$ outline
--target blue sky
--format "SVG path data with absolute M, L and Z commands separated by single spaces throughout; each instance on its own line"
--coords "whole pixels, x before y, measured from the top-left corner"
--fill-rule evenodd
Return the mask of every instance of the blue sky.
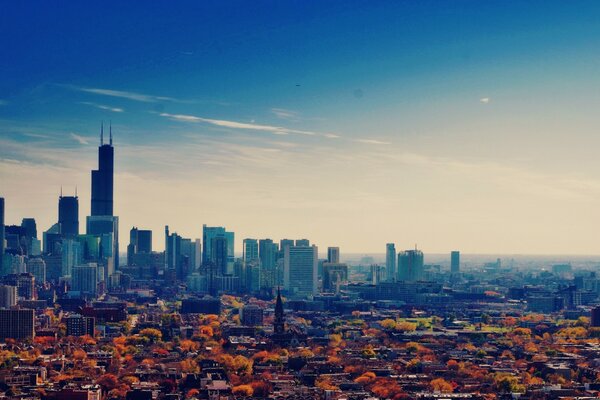
M 134 225 L 155 230 L 155 243 L 159 249 L 163 224 L 188 237 L 199 237 L 202 224 L 225 225 L 242 237 L 309 237 L 323 248 L 335 244 L 349 252 L 380 252 L 387 241 L 409 249 L 417 242 L 427 252 L 444 252 L 455 248 L 474 253 L 599 253 L 594 236 L 600 215 L 596 206 L 600 188 L 597 128 L 599 124 L 600 4 L 594 1 L 560 2 L 551 1 L 213 2 L 131 2 L 73 3 L 68 2 L 6 2 L 0 17 L 0 194 L 7 198 L 7 221 L 17 224 L 25 216 L 34 216 L 43 231 L 56 220 L 56 196 L 61 187 L 79 189 L 82 222 L 89 211 L 89 169 L 94 169 L 99 121 L 112 122 L 115 135 L 117 168 L 115 205 L 124 232 Z

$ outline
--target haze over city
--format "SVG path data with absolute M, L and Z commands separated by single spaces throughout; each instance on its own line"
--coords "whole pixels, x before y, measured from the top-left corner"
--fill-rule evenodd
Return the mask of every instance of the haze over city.
M 240 237 L 307 237 L 321 246 L 338 246 L 348 253 L 384 253 L 384 243 L 394 241 L 401 249 L 417 246 L 426 252 L 443 253 L 459 248 L 463 253 L 598 254 L 597 227 L 599 219 L 600 163 L 598 157 L 599 47 L 598 2 L 583 1 L 571 8 L 558 1 L 530 2 L 441 3 L 425 2 L 327 2 L 191 3 L 180 9 L 167 4 L 74 4 L 67 9 L 48 2 L 5 4 L 0 17 L 0 43 L 5 62 L 0 64 L 0 193 L 6 200 L 6 223 L 19 223 L 22 216 L 36 217 L 40 231 L 49 228 L 56 220 L 56 196 L 79 193 L 81 221 L 89 212 L 90 190 L 89 171 L 95 168 L 101 121 L 112 124 L 115 146 L 115 215 L 119 215 L 122 239 L 134 224 L 159 232 L 167 225 L 184 236 L 199 237 L 202 224 L 228 226 Z M 154 234 L 155 249 L 164 247 L 164 239 Z

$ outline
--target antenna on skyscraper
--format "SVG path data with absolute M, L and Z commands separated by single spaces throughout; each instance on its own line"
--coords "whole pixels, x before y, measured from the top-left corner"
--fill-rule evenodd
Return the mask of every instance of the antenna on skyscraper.
M 62 184 L 61 186 L 60 193 L 60 197 L 64 196 L 63 195 Z
M 75 191 L 75 197 L 77 197 L 77 186 L 76 184 Z
M 101 135 L 100 137 L 101 141 L 101 145 L 103 145 L 103 121 L 101 121 Z
M 111 147 L 112 145 L 112 121 L 110 121 L 109 124 L 110 124 L 109 126 L 110 142 Z

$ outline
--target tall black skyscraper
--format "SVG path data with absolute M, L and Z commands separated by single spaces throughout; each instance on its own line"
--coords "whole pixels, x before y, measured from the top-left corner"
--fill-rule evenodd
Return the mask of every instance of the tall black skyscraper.
M 5 250 L 5 221 L 4 217 L 5 209 L 4 211 L 5 203 L 4 198 L 0 198 L 0 272 L 3 272 L 3 261 Z
M 59 198 L 58 215 L 58 219 L 61 229 L 61 234 L 67 236 L 75 236 L 79 234 L 79 219 L 78 196 L 61 196 Z
M 92 177 L 91 204 L 91 216 L 113 216 L 113 195 L 114 181 L 113 177 L 114 169 L 114 149 L 112 145 L 112 130 L 110 127 L 110 135 L 109 144 L 104 144 L 103 133 L 103 125 L 101 128 L 101 141 L 99 149 L 99 165 L 98 170 L 92 170 Z

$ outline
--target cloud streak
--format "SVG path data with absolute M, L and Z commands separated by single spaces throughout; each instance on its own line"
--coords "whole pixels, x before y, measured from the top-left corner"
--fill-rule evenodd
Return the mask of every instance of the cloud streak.
M 310 136 L 319 136 L 331 138 L 339 137 L 338 135 L 326 133 L 322 133 L 311 131 L 293 129 L 285 127 L 250 123 L 245 123 L 233 121 L 213 119 L 195 116 L 191 115 L 177 114 L 161 113 L 160 116 L 177 121 L 195 123 L 204 123 L 216 126 L 235 129 L 250 130 L 268 132 L 275 135 L 285 135 L 294 134 Z
M 380 145 L 388 145 L 392 143 L 390 142 L 382 141 L 373 139 L 354 139 L 355 142 L 367 144 Z
M 274 115 L 281 119 L 297 121 L 299 119 L 299 115 L 298 112 L 293 111 L 281 108 L 272 108 L 271 111 Z
M 89 143 L 89 142 L 88 138 L 78 135 L 74 133 L 70 133 L 71 138 L 78 142 L 79 144 L 84 145 L 88 145 Z
M 98 88 L 94 88 L 71 85 L 62 85 L 76 91 L 111 97 L 122 98 L 134 101 L 147 103 L 168 102 L 182 102 L 179 100 L 171 97 L 150 95 L 137 92 Z
M 94 107 L 104 110 L 120 113 L 124 112 L 124 108 L 113 107 L 105 105 L 89 102 L 80 102 L 80 104 L 88 105 Z

